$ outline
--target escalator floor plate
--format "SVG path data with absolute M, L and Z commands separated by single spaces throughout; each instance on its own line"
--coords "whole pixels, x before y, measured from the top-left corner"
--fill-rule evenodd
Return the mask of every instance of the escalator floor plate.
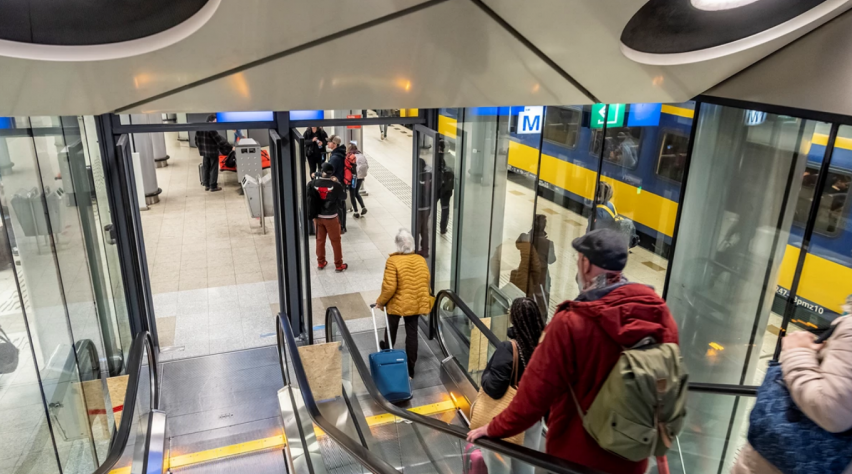
M 286 461 L 283 451 L 279 449 L 271 449 L 237 456 L 233 456 L 199 464 L 195 464 L 171 469 L 172 474 L 182 473 L 193 474 L 197 473 L 212 474 L 241 472 L 255 474 L 277 474 L 287 472 Z

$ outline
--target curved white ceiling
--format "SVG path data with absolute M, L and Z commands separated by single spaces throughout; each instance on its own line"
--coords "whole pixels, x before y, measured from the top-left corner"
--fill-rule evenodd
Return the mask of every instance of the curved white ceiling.
M 23 59 L 46 61 L 69 62 L 94 61 L 103 61 L 130 57 L 152 52 L 180 42 L 199 30 L 214 16 L 222 0 L 209 0 L 198 12 L 180 24 L 156 34 L 138 39 L 107 44 L 74 46 L 37 44 L 5 40 L 0 40 L 0 56 Z
M 619 48 L 621 31 L 645 0 L 596 0 L 592 2 L 488 0 L 482 1 L 510 26 L 509 30 L 472 0 L 372 0 L 363 3 L 344 0 L 290 0 L 284 5 L 278 0 L 221 1 L 208 20 L 193 32 L 167 46 L 133 56 L 96 60 L 91 57 L 67 62 L 0 57 L 0 116 L 100 114 L 113 111 L 150 112 L 387 108 L 579 104 L 592 102 L 571 83 L 565 73 L 603 102 L 678 102 L 690 99 L 849 8 L 850 0 L 835 11 L 802 28 L 745 51 L 699 63 L 671 66 L 639 64 L 625 57 Z

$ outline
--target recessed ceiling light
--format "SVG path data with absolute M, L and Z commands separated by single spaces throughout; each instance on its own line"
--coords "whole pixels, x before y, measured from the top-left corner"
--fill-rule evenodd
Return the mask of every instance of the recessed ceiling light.
M 806 32 L 848 9 L 852 0 L 648 0 L 624 27 L 621 37 L 621 51 L 627 57 L 637 62 L 652 65 L 673 65 L 694 63 L 723 57 L 753 48 L 787 35 L 794 35 L 797 31 Z
M 708 11 L 715 11 L 733 9 L 753 3 L 760 0 L 691 0 L 691 4 L 698 9 Z
M 140 6 L 132 2 L 94 2 L 90 0 L 66 0 L 62 2 L 1 2 L 0 13 L 13 27 L 0 29 L 0 56 L 36 60 L 65 62 L 110 60 L 135 56 L 155 51 L 180 42 L 196 32 L 210 20 L 219 7 L 221 0 L 182 0 L 178 2 L 167 0 L 147 0 Z

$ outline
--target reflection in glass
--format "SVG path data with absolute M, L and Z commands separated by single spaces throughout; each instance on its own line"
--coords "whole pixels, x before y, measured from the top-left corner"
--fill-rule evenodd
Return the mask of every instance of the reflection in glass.
M 50 470 L 48 458 L 57 459 L 49 440 L 51 427 L 63 472 L 91 472 L 96 464 L 89 417 L 76 361 L 77 348 L 71 336 L 54 248 L 63 252 L 62 245 L 76 245 L 72 238 L 65 239 L 65 225 L 74 226 L 66 220 L 67 210 L 64 189 L 55 183 L 59 176 L 48 173 L 49 180 L 43 186 L 44 174 L 40 175 L 36 149 L 48 160 L 49 150 L 60 151 L 53 142 L 49 149 L 46 137 L 37 142 L 26 132 L 4 138 L 11 168 L 1 175 L 6 232 L 17 262 L 16 269 L 22 297 L 21 307 L 26 317 L 35 356 L 33 367 L 41 377 L 44 398 L 49 406 L 50 427 L 45 421 L 39 421 L 39 407 L 17 412 L 35 417 L 25 423 L 31 428 L 31 440 L 18 451 L 20 462 L 44 462 L 46 473 Z M 34 375 L 23 379 L 29 383 L 28 399 L 39 405 L 42 401 Z M 24 132 L 29 122 L 21 120 L 15 132 Z M 57 123 L 38 123 L 46 128 Z M 75 316 L 84 314 L 86 309 L 80 308 Z M 89 354 L 81 344 L 82 355 Z M 86 315 L 81 321 L 90 321 Z M 90 370 L 92 359 L 88 359 Z
M 432 236 L 432 211 L 434 206 L 433 195 L 433 184 L 435 165 L 434 161 L 435 157 L 434 140 L 431 136 L 420 133 L 416 133 L 418 142 L 417 146 L 418 154 L 415 164 L 417 180 L 416 184 L 417 214 L 415 218 L 416 229 L 413 233 L 416 246 L 416 252 L 422 256 L 431 264 L 430 254 L 433 247 Z
M 591 107 L 547 107 L 545 111 L 545 133 L 542 145 L 535 209 L 537 214 L 531 224 L 528 220 L 531 237 L 540 269 L 538 277 L 540 290 L 546 303 L 541 312 L 552 318 L 559 303 L 577 296 L 579 292 L 575 279 L 576 273 L 576 255 L 570 245 L 573 240 L 586 232 L 594 194 L 599 163 L 598 154 L 588 153 L 593 147 L 594 134 L 590 126 Z M 510 164 L 525 156 L 522 152 L 537 151 L 526 146 L 510 151 Z M 566 130 L 569 137 L 576 135 L 575 139 L 561 140 L 552 130 Z
M 802 271 L 795 302 L 795 311 L 787 331 L 808 330 L 818 332 L 827 328 L 837 317 L 845 312 L 843 307 L 852 291 L 852 222 L 849 200 L 850 184 L 852 180 L 852 153 L 849 139 L 852 135 L 852 126 L 840 126 L 824 187 L 818 191 L 814 189 L 819 173 L 819 165 L 809 160 L 803 175 L 802 194 L 805 198 L 800 197 L 796 211 L 794 232 L 800 231 L 809 216 L 800 212 L 805 206 L 809 210 L 815 195 L 819 192 L 819 202 L 814 230 Z M 821 142 L 821 137 L 814 135 L 814 144 Z
M 435 200 L 439 203 L 438 232 L 435 244 L 435 266 L 433 270 L 436 290 L 451 288 L 451 277 L 453 265 L 453 238 L 456 226 L 454 217 L 458 210 L 458 204 L 456 198 L 460 184 L 459 173 L 460 157 L 457 153 L 457 141 L 456 126 L 458 114 L 458 109 L 440 109 L 439 122 L 439 132 L 437 136 L 437 172 L 435 176 L 439 181 L 436 187 L 438 195 Z
M 789 236 L 801 181 L 793 178 L 802 174 L 816 123 L 768 113 L 764 122 L 754 124 L 746 120 L 746 110 L 703 103 L 692 155 L 676 250 L 673 260 L 667 301 L 681 333 L 681 350 L 693 381 L 732 384 L 754 384 L 762 380 L 762 370 L 772 353 L 758 352 L 765 338 L 772 339 L 772 334 L 767 332 L 774 289 Z M 687 466 L 691 464 L 689 457 L 701 457 L 718 450 L 725 465 L 731 462 L 737 443 L 726 444 L 729 429 L 738 434 L 743 428 L 744 412 L 741 404 L 735 412 L 732 407 L 712 407 L 703 413 L 701 431 L 683 434 L 680 440 L 690 442 L 700 435 L 702 449 L 685 454 Z M 719 472 L 719 463 L 698 472 Z M 697 402 L 690 398 L 691 410 L 697 410 Z

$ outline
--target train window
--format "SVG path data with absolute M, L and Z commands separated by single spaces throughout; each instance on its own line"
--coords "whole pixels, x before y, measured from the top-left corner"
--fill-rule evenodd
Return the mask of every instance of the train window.
M 544 140 L 548 141 L 567 148 L 575 148 L 577 143 L 582 116 L 582 112 L 578 109 L 559 107 L 547 107 L 545 116 L 544 127 Z
M 609 162 L 628 169 L 634 169 L 638 166 L 640 145 L 642 137 L 642 128 L 617 127 L 615 128 L 607 128 L 604 140 L 602 130 L 593 130 L 592 137 L 590 141 L 590 153 L 594 156 L 600 156 L 602 141 L 605 141 L 603 158 Z
M 849 201 L 850 187 L 852 180 L 852 175 L 830 171 L 820 201 L 814 231 L 822 235 L 835 236 L 839 234 L 843 227 L 843 213 Z M 819 174 L 819 168 L 814 166 L 808 166 L 802 176 L 802 188 L 800 192 L 794 216 L 794 223 L 800 226 L 805 226 L 811 207 Z
M 657 175 L 678 182 L 682 183 L 688 150 L 689 140 L 688 136 L 671 132 L 665 132 L 663 135 L 656 171 Z

